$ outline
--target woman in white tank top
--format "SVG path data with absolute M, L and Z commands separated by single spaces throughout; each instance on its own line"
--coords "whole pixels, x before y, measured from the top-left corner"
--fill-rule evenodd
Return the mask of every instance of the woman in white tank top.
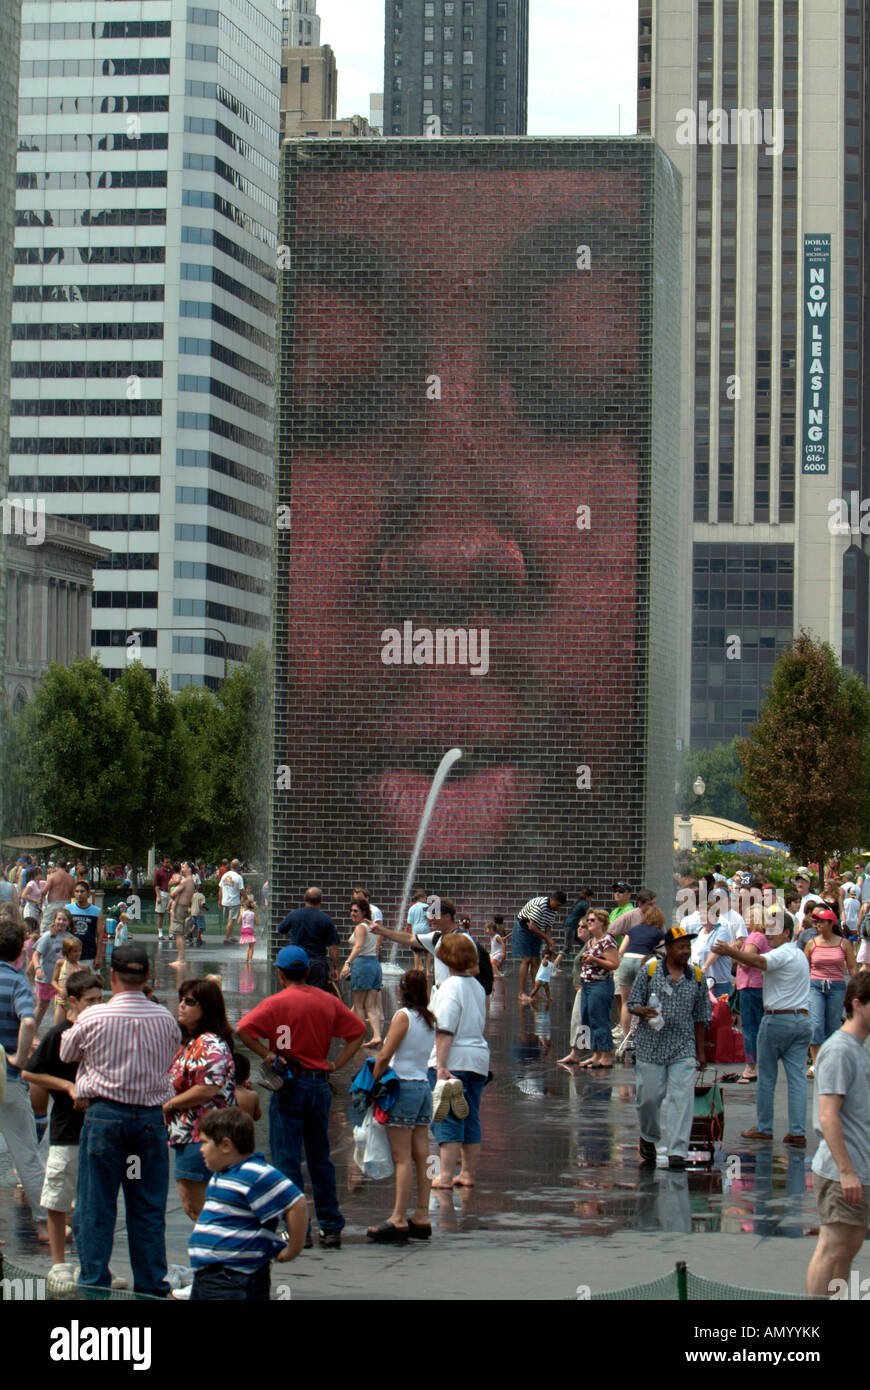
M 428 1209 L 430 1192 L 428 1131 L 432 1116 L 432 1103 L 428 1077 L 428 1061 L 435 1037 L 435 1020 L 428 1008 L 428 987 L 425 974 L 418 970 L 408 970 L 400 982 L 401 1007 L 393 1017 L 383 1046 L 375 1062 L 374 1075 L 377 1080 L 391 1065 L 399 1079 L 398 1093 L 386 1123 L 395 1169 L 395 1192 L 393 1213 L 382 1226 L 368 1228 L 367 1235 L 370 1240 L 382 1243 L 402 1243 L 410 1239 L 428 1239 L 431 1235 Z M 407 1213 L 411 1197 L 414 1168 L 417 1176 L 417 1203 L 410 1218 Z

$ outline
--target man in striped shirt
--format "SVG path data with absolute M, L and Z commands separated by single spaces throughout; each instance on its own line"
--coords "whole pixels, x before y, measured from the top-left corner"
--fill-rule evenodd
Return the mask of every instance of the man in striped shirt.
M 166 1298 L 165 1212 L 169 1176 L 168 1151 L 162 1105 L 175 1094 L 168 1070 L 181 1042 L 181 1032 L 170 1011 L 142 994 L 149 975 L 148 956 L 141 944 L 120 945 L 113 953 L 111 976 L 112 1000 L 86 1010 L 60 1040 L 61 1060 L 81 1062 L 76 1080 L 76 1102 L 88 1102 L 81 1138 L 74 1234 L 81 1266 L 79 1286 L 108 1288 L 118 1193 L 123 1186 L 128 1238 L 135 1292 Z
M 275 1257 L 280 1264 L 295 1258 L 303 1248 L 307 1229 L 307 1205 L 300 1189 L 256 1152 L 253 1120 L 236 1106 L 207 1112 L 201 1121 L 202 1157 L 213 1174 L 206 1189 L 205 1202 L 189 1241 L 189 1260 L 195 1274 L 190 1301 L 268 1301 L 270 1296 L 270 1262 Z M 282 1215 L 286 1225 L 286 1237 L 277 1229 Z
M 520 911 L 515 919 L 512 946 L 512 955 L 520 957 L 520 998 L 526 997 L 526 984 L 529 967 L 532 959 L 540 960 L 541 942 L 545 943 L 550 952 L 556 954 L 551 933 L 556 922 L 558 913 L 564 911 L 568 896 L 563 890 L 530 899 Z

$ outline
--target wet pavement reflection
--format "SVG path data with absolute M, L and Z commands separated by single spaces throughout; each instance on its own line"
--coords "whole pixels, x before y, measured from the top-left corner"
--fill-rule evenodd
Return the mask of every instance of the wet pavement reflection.
M 725 1084 L 725 1138 L 711 1167 L 682 1172 L 638 1170 L 634 1067 L 617 1063 L 612 1072 L 571 1074 L 554 1061 L 566 1051 L 573 990 L 568 972 L 552 979 L 552 1004 L 519 1005 L 515 974 L 496 980 L 490 1001 L 488 1033 L 494 1079 L 484 1092 L 482 1114 L 484 1138 L 477 1188 L 432 1193 L 432 1221 L 437 1230 L 465 1232 L 536 1235 L 544 1241 L 573 1236 L 607 1236 L 619 1231 L 745 1234 L 799 1238 L 815 1230 L 817 1220 L 809 1167 L 817 1141 L 810 1132 L 806 1151 L 792 1150 L 781 1144 L 741 1147 L 740 1131 L 754 1125 L 754 1087 Z M 336 1081 L 331 1130 L 340 1201 L 346 1220 L 345 1243 L 363 1242 L 366 1225 L 383 1222 L 392 1206 L 392 1183 L 364 1179 L 352 1161 L 354 1119 L 346 1094 L 357 1060 Z M 189 953 L 189 974 L 220 974 L 232 1023 L 275 987 L 276 978 L 259 943 L 253 969 L 245 970 L 240 947 L 209 946 Z M 15 1187 L 9 1158 L 0 1139 L 0 1234 L 6 1242 L 5 1254 L 38 1272 L 49 1267 L 48 1248 L 37 1244 L 35 1229 Z M 174 1011 L 176 1000 L 172 947 L 136 933 L 154 959 L 154 995 Z M 171 1183 L 167 1225 L 167 1252 L 170 1263 L 186 1264 L 189 1227 Z M 257 1127 L 258 1145 L 268 1154 L 268 1093 L 259 1089 L 264 1115 Z M 784 1077 L 777 1090 L 775 1135 L 786 1132 Z M 383 1002 L 387 1019 L 397 1008 L 396 980 L 386 980 Z M 123 1264 L 123 1205 L 121 1201 L 116 1249 Z M 719 1076 L 735 1069 L 719 1065 Z

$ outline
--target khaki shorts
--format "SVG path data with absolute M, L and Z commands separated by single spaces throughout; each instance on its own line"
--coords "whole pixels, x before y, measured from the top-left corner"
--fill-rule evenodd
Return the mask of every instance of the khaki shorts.
M 844 1224 L 870 1228 L 870 1192 L 866 1185 L 862 1185 L 862 1202 L 858 1205 L 853 1205 L 846 1202 L 839 1181 L 828 1179 L 814 1172 L 813 1177 L 813 1186 L 816 1198 L 819 1217 L 821 1225 Z
M 168 890 L 162 890 L 158 889 L 155 910 L 157 914 L 165 914 L 170 905 L 170 894 Z
M 50 1211 L 71 1212 L 76 1196 L 79 1159 L 79 1149 L 77 1145 L 50 1145 L 46 1162 L 44 1182 L 40 1201 L 42 1206 Z

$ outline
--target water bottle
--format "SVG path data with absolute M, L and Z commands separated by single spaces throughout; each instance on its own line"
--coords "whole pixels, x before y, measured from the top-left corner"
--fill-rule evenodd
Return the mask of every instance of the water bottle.
M 664 1027 L 665 1021 L 662 1014 L 660 1001 L 657 994 L 653 993 L 649 995 L 648 1003 L 648 1007 L 656 1010 L 656 1014 L 652 1017 L 647 1019 L 648 1026 L 654 1031 L 658 1031 Z

